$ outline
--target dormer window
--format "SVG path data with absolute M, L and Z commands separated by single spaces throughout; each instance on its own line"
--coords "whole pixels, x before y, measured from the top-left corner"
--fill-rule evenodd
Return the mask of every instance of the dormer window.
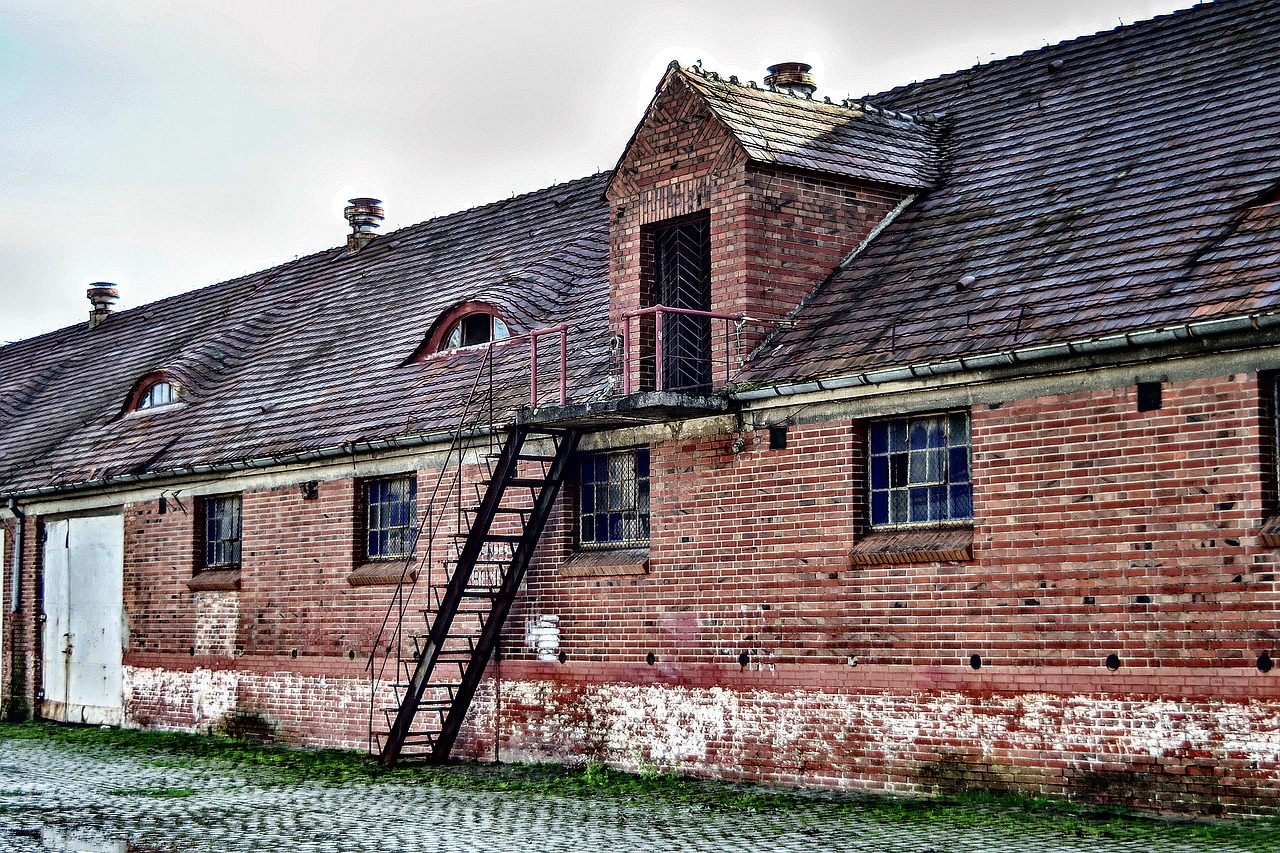
M 129 403 L 126 407 L 126 412 L 151 410 L 180 403 L 181 389 L 176 382 L 163 375 L 152 375 L 145 378 L 137 384 L 129 399 Z
M 485 313 L 473 313 L 463 317 L 453 325 L 439 350 L 446 350 L 482 344 L 504 339 L 510 336 L 508 328 L 503 320 L 495 314 Z
M 178 397 L 176 389 L 171 382 L 161 380 L 153 383 L 144 390 L 137 403 L 136 408 L 140 410 L 162 406 L 177 402 Z
M 419 362 L 435 354 L 488 344 L 510 338 L 512 333 L 507 323 L 496 308 L 485 302 L 471 301 L 458 304 L 443 313 L 432 326 L 431 330 L 408 362 Z

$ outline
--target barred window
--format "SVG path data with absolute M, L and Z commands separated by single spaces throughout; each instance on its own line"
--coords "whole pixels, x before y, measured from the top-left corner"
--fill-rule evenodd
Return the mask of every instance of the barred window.
M 206 498 L 203 503 L 204 515 L 204 568 L 239 568 L 241 561 L 241 497 L 237 495 Z
M 366 556 L 371 560 L 404 558 L 413 553 L 417 534 L 416 501 L 417 482 L 415 475 L 371 481 L 366 484 Z
M 874 422 L 869 430 L 871 519 L 873 525 L 892 525 L 956 521 L 972 519 L 972 496 L 969 465 L 970 430 L 968 412 L 954 412 L 944 414 L 897 418 Z
M 586 547 L 606 547 L 648 545 L 650 536 L 649 451 L 647 448 L 615 452 L 582 455 L 580 462 L 580 492 L 579 496 L 580 522 L 580 544 Z

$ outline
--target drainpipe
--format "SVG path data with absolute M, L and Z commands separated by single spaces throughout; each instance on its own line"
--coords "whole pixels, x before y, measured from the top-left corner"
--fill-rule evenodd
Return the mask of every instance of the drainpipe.
M 20 611 L 21 601 L 21 581 L 22 559 L 24 544 L 24 525 L 25 515 L 19 508 L 17 498 L 8 498 L 7 508 L 16 520 L 15 527 L 12 566 L 10 608 L 11 612 L 16 613 Z

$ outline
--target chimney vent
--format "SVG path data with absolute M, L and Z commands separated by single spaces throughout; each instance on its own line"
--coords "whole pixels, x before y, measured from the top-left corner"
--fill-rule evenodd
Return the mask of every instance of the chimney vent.
M 87 290 L 87 297 L 93 306 L 90 314 L 89 323 L 90 328 L 96 327 L 113 312 L 113 307 L 119 296 L 118 290 L 115 284 L 107 282 L 93 282 Z
M 384 217 L 381 199 L 362 197 L 350 199 L 349 204 L 344 210 L 344 214 L 351 225 L 352 231 L 347 240 L 347 254 L 355 254 L 376 237 L 375 229 L 379 227 Z
M 801 97 L 810 97 L 818 89 L 810 73 L 811 65 L 800 62 L 783 62 L 768 67 L 769 74 L 764 79 L 765 85 L 776 91 L 786 92 Z

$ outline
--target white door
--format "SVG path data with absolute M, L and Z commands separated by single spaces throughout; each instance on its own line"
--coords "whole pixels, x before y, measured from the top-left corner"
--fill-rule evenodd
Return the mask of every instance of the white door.
M 122 663 L 124 632 L 123 597 L 123 526 L 120 514 L 62 519 L 46 523 L 43 588 L 44 626 L 44 696 L 41 713 L 44 718 L 67 722 L 120 725 L 122 717 Z

